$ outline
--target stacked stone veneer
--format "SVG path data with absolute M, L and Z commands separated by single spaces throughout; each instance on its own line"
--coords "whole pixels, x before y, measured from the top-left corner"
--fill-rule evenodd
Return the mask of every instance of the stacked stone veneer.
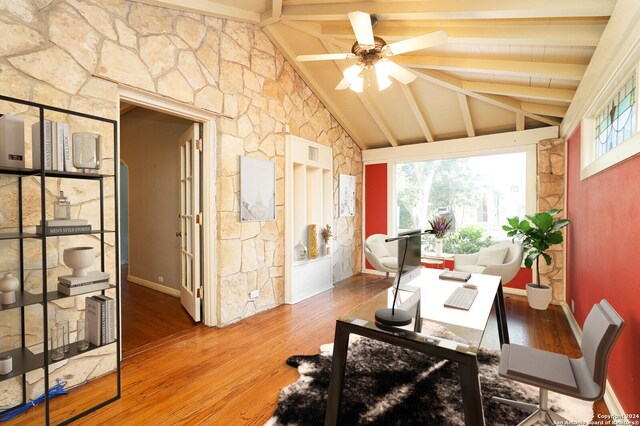
M 538 211 L 545 211 L 549 209 L 564 209 L 565 199 L 565 141 L 561 138 L 556 139 L 548 139 L 540 141 L 537 146 L 538 164 L 537 182 L 538 186 Z M 552 264 L 548 267 L 544 261 L 540 261 L 541 282 L 552 286 L 553 292 L 553 302 L 565 301 L 564 278 L 564 260 L 565 242 L 550 248 L 548 252 L 552 258 Z M 554 218 L 565 218 L 564 210 Z
M 357 210 L 361 208 L 362 178 L 362 152 L 257 26 L 119 0 L 99 1 L 77 0 L 9 0 L 0 3 L 0 94 L 117 119 L 118 85 L 125 85 L 185 103 L 221 115 L 217 122 L 216 164 L 217 246 L 217 308 L 219 325 L 229 324 L 283 302 L 284 222 L 284 128 L 289 124 L 292 134 L 332 147 L 334 158 L 334 199 L 337 203 L 338 173 L 356 175 Z M 262 158 L 276 162 L 276 222 L 239 223 L 239 155 Z M 361 216 L 338 218 L 336 205 L 332 227 L 334 231 L 333 278 L 337 281 L 361 270 Z M 47 206 L 51 204 L 58 190 L 65 189 L 75 206 L 74 217 L 96 217 L 96 193 L 82 182 L 47 181 Z M 72 385 L 111 370 L 110 358 L 98 352 L 62 363 L 60 372 Z M 65 269 L 60 261 L 65 246 L 98 243 L 94 238 L 72 239 L 51 240 L 47 273 L 51 283 Z M 8 220 L 4 227 L 16 226 L 17 182 L 3 177 L 0 181 L 1 212 Z M 0 351 L 19 343 L 19 317 L 0 311 Z M 57 316 L 74 319 L 83 314 L 83 297 L 78 297 L 51 304 Z M 10 243 L 2 246 L 0 271 L 16 269 L 17 248 Z M 0 102 L 0 112 L 24 115 L 28 124 L 36 121 L 36 111 Z M 19 381 L 0 382 L 0 406 L 10 405 Z M 28 330 L 41 329 L 41 308 L 28 310 Z M 36 373 L 28 379 L 30 396 L 43 393 L 41 378 Z M 39 263 L 35 262 L 25 275 L 29 285 L 37 288 Z M 33 181 L 34 195 L 23 201 L 39 205 L 38 184 Z M 108 268 L 115 268 L 113 241 L 109 241 Z M 250 301 L 247 294 L 254 289 L 261 289 L 259 300 Z M 28 333 L 29 344 L 38 344 L 38 332 Z M 71 117 L 52 115 L 52 119 L 74 123 Z M 108 188 L 106 194 L 113 201 L 114 188 Z M 39 219 L 39 211 L 34 207 L 33 220 Z M 35 247 L 30 255 L 36 260 L 38 251 Z M 113 158 L 113 145 L 105 155 Z

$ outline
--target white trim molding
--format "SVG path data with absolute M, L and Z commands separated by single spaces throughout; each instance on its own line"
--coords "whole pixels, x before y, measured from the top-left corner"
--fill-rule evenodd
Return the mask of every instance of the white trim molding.
M 180 290 L 176 289 L 154 282 L 141 278 L 128 274 L 127 277 L 127 281 L 137 284 L 156 291 L 164 293 L 177 298 L 180 298 L 181 295 Z
M 608 380 L 606 382 L 606 387 L 604 397 L 604 401 L 611 414 L 619 417 L 617 418 L 625 418 L 625 413 Z M 570 308 L 566 302 L 562 301 L 560 304 L 564 312 L 575 337 L 579 345 L 582 343 L 582 331 Z

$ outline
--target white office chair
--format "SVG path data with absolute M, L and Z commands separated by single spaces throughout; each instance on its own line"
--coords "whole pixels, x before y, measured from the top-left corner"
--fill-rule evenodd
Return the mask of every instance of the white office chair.
M 382 234 L 374 234 L 366 238 L 364 246 L 365 257 L 370 264 L 377 270 L 386 273 L 386 277 L 388 278 L 390 272 L 396 272 L 398 268 L 397 246 L 397 242 L 385 242 L 385 239 L 389 238 L 389 236 Z
M 520 244 L 509 242 L 501 242 L 486 248 L 481 249 L 478 253 L 468 254 L 460 254 L 454 255 L 454 269 L 457 271 L 502 276 L 502 286 L 512 280 L 517 274 L 521 267 L 523 256 L 523 251 Z

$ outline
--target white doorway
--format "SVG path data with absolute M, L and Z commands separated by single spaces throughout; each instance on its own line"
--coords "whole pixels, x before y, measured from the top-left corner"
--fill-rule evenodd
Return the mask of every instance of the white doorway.
M 201 161 L 201 213 L 199 226 L 201 241 L 201 293 L 194 287 L 193 291 L 198 295 L 201 303 L 202 320 L 206 326 L 217 326 L 217 307 L 216 250 L 216 228 L 215 224 L 216 212 L 215 200 L 216 186 L 215 142 L 216 128 L 215 121 L 217 116 L 212 113 L 136 89 L 125 87 L 119 87 L 120 100 L 132 105 L 166 113 L 174 116 L 201 123 L 201 128 L 199 138 L 202 142 Z

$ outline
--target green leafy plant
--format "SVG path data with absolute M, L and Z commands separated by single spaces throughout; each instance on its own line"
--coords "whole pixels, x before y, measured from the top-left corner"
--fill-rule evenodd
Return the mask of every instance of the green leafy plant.
M 485 231 L 481 226 L 471 225 L 462 228 L 455 232 L 450 232 L 446 234 L 443 243 L 443 251 L 447 253 L 465 254 L 478 252 L 482 248 L 492 246 L 493 242 L 491 235 L 485 235 Z
M 533 215 L 525 215 L 526 219 L 521 220 L 517 217 L 507 219 L 509 224 L 502 227 L 513 240 L 520 240 L 525 254 L 525 267 L 532 268 L 533 262 L 541 256 L 545 259 L 547 265 L 551 265 L 552 259 L 550 255 L 546 252 L 551 246 L 562 243 L 563 236 L 560 230 L 570 224 L 570 220 L 566 219 L 552 219 L 563 210 L 551 209 L 544 212 L 540 212 Z M 539 262 L 536 262 L 537 286 L 542 287 L 540 283 L 540 275 Z

